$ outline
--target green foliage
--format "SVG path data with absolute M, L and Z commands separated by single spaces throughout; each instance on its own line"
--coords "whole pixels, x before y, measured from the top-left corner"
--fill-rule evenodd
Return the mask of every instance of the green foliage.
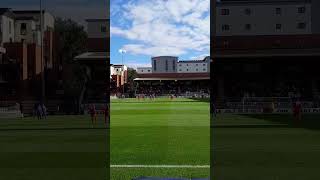
M 82 53 L 86 52 L 87 34 L 83 26 L 74 21 L 70 19 L 65 19 L 57 18 L 55 22 L 55 31 L 57 35 L 57 50 L 60 60 L 63 64 L 64 78 L 64 87 L 66 96 L 75 98 L 79 96 L 83 87 L 85 83 L 86 75 L 84 67 L 78 63 L 74 61 L 74 58 Z
M 134 79 L 137 78 L 138 75 L 137 74 L 136 70 L 132 68 L 128 68 L 128 79 L 127 92 L 131 93 L 134 92 Z
M 55 31 L 58 36 L 58 43 L 57 50 L 59 55 L 63 62 L 72 63 L 75 56 L 76 56 L 86 51 L 87 34 L 85 31 L 83 26 L 78 24 L 78 23 L 70 19 L 65 19 L 57 18 L 55 22 Z
M 136 70 L 132 68 L 128 68 L 128 82 L 131 84 L 133 84 L 134 81 L 133 81 L 136 77 L 137 79 L 137 74 Z

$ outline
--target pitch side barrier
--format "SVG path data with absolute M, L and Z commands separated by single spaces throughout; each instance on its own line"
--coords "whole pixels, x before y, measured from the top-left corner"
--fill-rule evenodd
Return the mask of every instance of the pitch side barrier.
M 0 107 L 0 119 L 3 118 L 16 118 L 21 117 L 23 116 L 21 112 L 18 104 L 17 104 L 13 106 L 4 107 Z
M 104 111 L 106 104 L 104 103 L 91 103 L 95 105 L 96 110 L 96 114 L 99 115 L 104 115 L 105 112 Z M 88 112 L 90 104 L 84 104 L 83 106 L 84 114 L 87 115 L 90 113 Z
M 268 114 L 292 114 L 292 109 L 287 108 L 284 108 L 280 109 L 276 109 L 272 112 L 267 112 L 262 109 L 227 109 L 217 109 L 217 114 L 263 114 L 261 113 Z M 316 113 L 320 113 L 320 108 L 303 108 L 302 111 L 302 113 L 311 113 L 309 114 Z
M 191 94 L 189 93 L 187 94 L 179 94 L 175 97 L 180 98 L 210 98 L 210 94 L 206 93 L 195 93 Z M 155 98 L 167 98 L 171 96 L 172 95 L 174 94 L 162 94 L 160 95 L 156 95 Z M 143 97 L 147 98 L 151 97 L 147 94 L 136 94 L 136 98 L 139 97 Z

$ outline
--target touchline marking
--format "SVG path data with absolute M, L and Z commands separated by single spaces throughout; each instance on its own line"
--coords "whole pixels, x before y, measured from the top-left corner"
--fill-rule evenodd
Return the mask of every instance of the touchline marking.
M 111 168 L 210 168 L 210 165 L 110 165 Z

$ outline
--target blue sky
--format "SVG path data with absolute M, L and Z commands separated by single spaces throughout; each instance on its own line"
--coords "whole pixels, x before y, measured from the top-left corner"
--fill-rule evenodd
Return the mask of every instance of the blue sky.
M 111 63 L 116 64 L 121 64 L 121 55 L 118 50 L 123 48 L 126 52 L 124 55 L 124 63 L 131 67 L 150 66 L 150 60 L 151 56 L 168 55 L 178 56 L 182 60 L 200 59 L 209 54 L 210 46 L 210 0 L 112 0 L 111 5 Z

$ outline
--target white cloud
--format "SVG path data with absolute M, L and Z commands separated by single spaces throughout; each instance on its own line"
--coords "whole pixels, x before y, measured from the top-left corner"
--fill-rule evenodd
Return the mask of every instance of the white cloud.
M 122 13 L 121 15 L 126 21 L 129 26 L 124 26 L 119 22 L 113 18 L 111 25 L 111 36 L 120 36 L 132 41 L 131 43 L 123 46 L 122 48 L 127 50 L 127 52 L 133 54 L 157 56 L 158 55 L 181 55 L 191 51 L 195 51 L 199 53 L 205 53 L 209 52 L 210 46 L 210 0 L 147 0 L 138 0 L 135 2 L 130 1 L 127 5 L 122 5 Z
M 126 65 L 127 66 L 131 68 L 136 69 L 139 67 L 151 67 L 151 64 L 144 63 L 140 63 L 133 61 L 135 62 L 127 62 Z
M 211 55 L 208 54 L 201 54 L 201 55 L 190 57 L 191 60 L 202 60 L 206 58 L 206 57 Z
M 177 56 L 185 53 L 182 49 L 172 46 L 151 46 L 140 44 L 128 44 L 123 47 L 126 51 L 131 53 L 132 54 L 138 55 L 142 54 L 152 56 L 157 56 L 166 55 Z

